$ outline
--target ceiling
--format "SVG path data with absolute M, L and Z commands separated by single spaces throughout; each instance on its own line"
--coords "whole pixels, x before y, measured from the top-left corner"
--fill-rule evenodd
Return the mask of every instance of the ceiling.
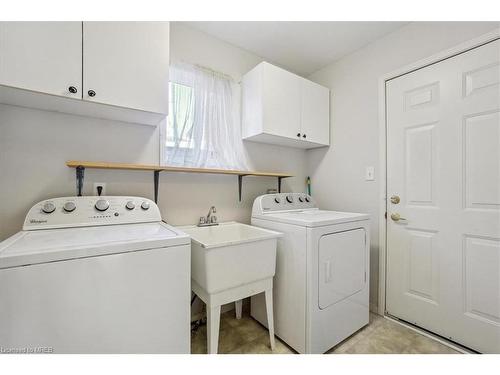
M 182 23 L 258 55 L 268 61 L 301 75 L 306 76 L 343 57 L 371 42 L 407 24 L 407 22 L 343 22 L 333 21 L 323 22 L 259 21 L 206 21 L 194 22 Z

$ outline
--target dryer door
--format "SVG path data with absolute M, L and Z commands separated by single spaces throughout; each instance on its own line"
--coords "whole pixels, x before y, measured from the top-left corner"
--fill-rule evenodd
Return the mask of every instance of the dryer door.
M 366 239 L 365 230 L 361 228 L 336 233 L 328 234 L 321 237 L 319 243 L 319 260 L 318 265 L 319 285 L 319 308 L 324 309 L 331 305 L 347 298 L 362 290 L 367 282 L 366 275 L 365 243 Z

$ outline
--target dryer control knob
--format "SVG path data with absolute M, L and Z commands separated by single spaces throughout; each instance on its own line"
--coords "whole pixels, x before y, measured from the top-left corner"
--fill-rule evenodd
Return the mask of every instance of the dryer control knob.
M 145 201 L 143 203 L 142 201 L 141 207 L 143 210 L 147 210 L 151 207 L 150 206 L 149 202 Z
M 310 198 L 307 196 L 306 195 L 305 200 L 306 202 L 310 202 Z
M 274 198 L 275 203 L 279 204 L 281 201 L 279 197 L 278 196 Z
M 300 202 L 304 202 L 304 198 L 300 196 L 298 197 L 300 198 L 298 198 Z
M 133 201 L 129 201 L 127 202 L 125 207 L 129 210 L 133 210 L 135 207 L 135 203 Z
M 63 206 L 64 211 L 69 212 L 71 212 L 75 210 L 76 208 L 76 204 L 72 201 L 67 201 Z
M 43 212 L 49 214 L 55 211 L 55 205 L 51 202 L 47 202 L 43 205 L 42 210 Z
M 108 209 L 110 204 L 109 203 L 108 201 L 104 199 L 101 199 L 96 202 L 95 207 L 97 210 L 102 212 L 107 210 Z
M 293 203 L 293 197 L 291 195 L 287 195 L 289 196 L 286 196 L 286 201 L 289 203 Z

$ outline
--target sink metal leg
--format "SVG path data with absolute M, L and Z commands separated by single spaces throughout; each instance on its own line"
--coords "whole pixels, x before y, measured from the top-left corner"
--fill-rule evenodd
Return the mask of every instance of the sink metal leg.
M 235 301 L 235 307 L 236 315 L 236 319 L 241 319 L 242 315 L 242 304 L 243 300 L 240 299 L 240 300 Z
M 270 339 L 270 342 L 271 350 L 275 349 L 274 323 L 273 312 L 273 296 L 272 289 L 269 289 L 265 291 L 266 310 L 267 314 L 267 320 Z
M 221 305 L 215 306 L 211 306 L 207 305 L 207 348 L 209 354 L 217 354 L 218 348 L 219 330 Z

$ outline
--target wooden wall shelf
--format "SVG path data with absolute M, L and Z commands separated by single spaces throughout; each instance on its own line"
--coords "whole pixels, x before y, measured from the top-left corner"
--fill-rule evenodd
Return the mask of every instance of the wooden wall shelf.
M 235 170 L 213 169 L 198 168 L 178 167 L 154 165 L 134 164 L 106 162 L 76 161 L 67 161 L 66 166 L 76 169 L 76 174 L 78 195 L 81 196 L 83 186 L 84 172 L 85 168 L 98 169 L 127 170 L 154 171 L 154 193 L 155 203 L 158 199 L 159 173 L 164 172 L 196 173 L 209 174 L 217 174 L 234 175 L 238 176 L 239 199 L 241 202 L 242 184 L 242 177 L 247 176 L 274 177 L 278 178 L 278 191 L 281 192 L 281 179 L 286 178 L 293 177 L 293 175 L 282 173 Z

